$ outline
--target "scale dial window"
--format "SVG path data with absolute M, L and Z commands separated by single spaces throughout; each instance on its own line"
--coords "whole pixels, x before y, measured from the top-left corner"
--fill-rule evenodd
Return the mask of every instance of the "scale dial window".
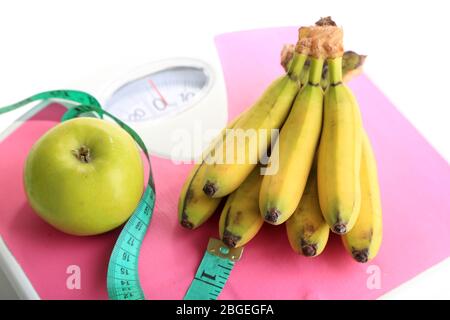
M 178 67 L 170 67 L 150 74 L 126 83 L 117 89 L 105 103 L 105 109 L 107 110 L 125 122 L 137 122 L 154 120 L 173 115 L 178 114 L 194 106 L 207 92 L 209 86 L 210 78 L 205 68 L 186 66 L 180 66 Z

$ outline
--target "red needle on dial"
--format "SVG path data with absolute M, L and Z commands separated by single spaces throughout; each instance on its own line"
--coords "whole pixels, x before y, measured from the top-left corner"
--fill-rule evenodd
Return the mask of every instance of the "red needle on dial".
M 165 108 L 166 106 L 167 108 L 168 104 L 166 100 L 161 93 L 155 84 L 150 78 L 148 81 L 150 85 L 153 89 L 158 95 L 164 104 Z

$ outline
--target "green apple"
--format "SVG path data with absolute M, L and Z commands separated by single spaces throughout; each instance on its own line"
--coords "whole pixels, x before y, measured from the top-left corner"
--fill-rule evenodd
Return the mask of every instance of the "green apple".
M 24 185 L 29 203 L 39 216 L 56 228 L 64 232 L 75 235 L 93 235 L 103 233 L 116 228 L 127 220 L 137 206 L 144 189 L 144 170 L 140 153 L 135 142 L 128 133 L 115 124 L 97 118 L 76 118 L 57 125 L 41 137 L 33 146 L 26 160 L 24 172 Z

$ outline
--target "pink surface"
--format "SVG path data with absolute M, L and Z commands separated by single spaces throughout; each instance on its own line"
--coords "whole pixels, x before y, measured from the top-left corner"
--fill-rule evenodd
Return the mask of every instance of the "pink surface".
M 298 256 L 290 249 L 284 227 L 265 226 L 260 233 L 245 249 L 242 260 L 237 264 L 220 298 L 225 299 L 314 299 L 375 298 L 442 260 L 450 255 L 450 167 L 366 77 L 362 76 L 350 83 L 359 101 L 367 132 L 372 140 L 378 163 L 384 215 L 384 241 L 378 257 L 364 266 L 353 261 L 344 250 L 338 238 L 333 236 L 323 254 L 319 258 L 309 259 Z M 106 298 L 106 273 L 109 256 L 119 230 L 100 236 L 83 238 L 65 235 L 48 226 L 34 214 L 26 201 L 22 186 L 22 171 L 24 160 L 31 146 L 43 133 L 56 124 L 64 110 L 56 104 L 47 108 L 25 124 L 0 144 L 0 233 L 29 277 L 42 298 L 53 299 Z M 157 189 L 157 200 L 153 221 L 143 244 L 139 268 L 141 282 L 148 299 L 181 299 L 189 285 L 203 254 L 210 236 L 217 236 L 218 215 L 197 231 L 188 231 L 178 226 L 176 215 L 178 194 L 190 165 L 175 165 L 169 160 L 152 157 L 152 163 Z M 278 67 L 279 49 L 282 44 L 295 42 L 297 28 L 280 28 L 222 35 L 216 39 L 223 66 L 228 92 L 230 118 L 234 116 L 252 103 L 275 76 L 283 71 Z M 66 290 L 66 268 L 73 264 L 81 267 L 81 290 Z M 381 273 L 381 288 L 369 290 L 366 285 L 368 277 L 367 268 L 372 265 L 378 266 Z

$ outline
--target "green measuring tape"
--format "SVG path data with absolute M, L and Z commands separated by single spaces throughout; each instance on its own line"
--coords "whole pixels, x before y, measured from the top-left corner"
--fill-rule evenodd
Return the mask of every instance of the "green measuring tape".
M 113 300 L 144 300 L 145 297 L 139 281 L 138 268 L 138 260 L 141 246 L 151 220 L 155 204 L 155 189 L 148 151 L 143 141 L 135 131 L 119 119 L 103 109 L 95 97 L 85 92 L 74 90 L 53 90 L 39 93 L 14 104 L 0 108 L 0 114 L 14 110 L 33 102 L 40 100 L 60 99 L 79 104 L 69 109 L 63 116 L 61 121 L 65 121 L 79 116 L 86 113 L 94 113 L 101 118 L 105 115 L 111 118 L 128 133 L 129 133 L 143 151 L 149 164 L 149 179 L 145 190 L 137 207 L 123 228 L 114 246 L 109 262 L 107 274 L 107 289 L 109 298 Z M 235 262 L 239 260 L 242 254 L 242 248 L 229 248 L 219 240 L 211 238 L 204 256 L 192 282 L 184 298 L 186 300 L 215 300 L 221 292 L 234 266 Z
M 122 230 L 114 247 L 111 255 L 107 273 L 107 286 L 109 298 L 115 300 L 144 300 L 145 298 L 143 291 L 140 285 L 138 273 L 138 259 L 141 245 L 152 216 L 155 200 L 155 194 L 152 188 L 147 187 L 137 208 Z

